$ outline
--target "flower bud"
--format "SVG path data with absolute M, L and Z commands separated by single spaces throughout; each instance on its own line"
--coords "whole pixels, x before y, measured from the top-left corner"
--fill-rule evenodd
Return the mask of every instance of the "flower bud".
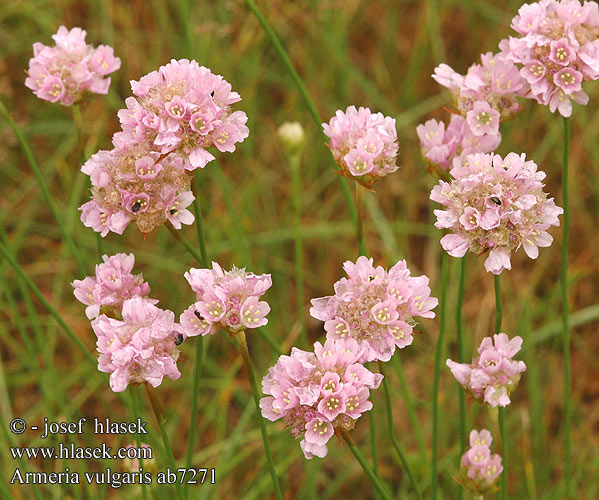
M 277 133 L 279 139 L 287 155 L 292 155 L 300 153 L 304 149 L 305 143 L 305 133 L 302 125 L 298 122 L 285 122 L 278 128 Z

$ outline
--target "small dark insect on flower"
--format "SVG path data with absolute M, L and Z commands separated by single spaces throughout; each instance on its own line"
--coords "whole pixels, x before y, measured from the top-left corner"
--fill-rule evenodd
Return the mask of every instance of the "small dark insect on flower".
M 498 206 L 501 206 L 502 203 L 500 199 L 496 197 L 491 197 L 490 200 L 492 202 Z
M 169 211 L 171 215 L 174 215 L 177 211 L 176 209 L 172 209 Z
M 212 98 L 213 96 L 214 98 L 215 93 L 213 90 L 210 94 Z
M 136 213 L 141 207 L 141 203 L 140 201 L 136 201 L 132 207 L 132 212 Z
M 372 276 L 368 276 L 368 280 L 369 282 L 374 281 L 375 277 L 371 275 Z
M 199 312 L 198 311 L 194 311 L 194 315 L 200 320 L 203 320 L 203 318 Z
M 175 345 L 177 345 L 177 346 L 182 344 L 184 340 L 183 334 L 178 334 L 175 340 Z

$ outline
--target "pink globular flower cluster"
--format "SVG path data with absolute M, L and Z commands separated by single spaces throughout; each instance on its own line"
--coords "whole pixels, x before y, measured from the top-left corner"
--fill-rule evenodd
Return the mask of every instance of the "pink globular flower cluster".
M 455 158 L 461 159 L 478 152 L 487 153 L 494 151 L 499 145 L 501 141 L 501 133 L 486 133 L 482 135 L 475 135 L 472 131 L 465 118 L 459 115 L 452 114 L 449 125 L 432 119 L 417 127 L 417 133 L 420 140 L 421 150 L 430 171 L 438 177 L 446 177 L 448 172 L 452 167 Z
M 478 255 L 489 252 L 484 264 L 487 271 L 498 275 L 505 269 L 511 269 L 511 254 L 522 246 L 529 257 L 535 260 L 538 256 L 538 247 L 548 247 L 553 241 L 547 230 L 549 226 L 559 226 L 558 216 L 564 212 L 543 190 L 545 173 L 537 170 L 537 165 L 531 160 L 526 161 L 525 155 L 510 153 L 504 158 L 498 155 L 480 153 L 467 156 L 464 163 L 456 161 L 451 173 L 454 179 L 450 182 L 442 181 L 432 189 L 430 199 L 443 205 L 443 210 L 435 210 L 437 228 L 452 230 L 441 239 L 441 245 L 453 257 L 463 257 L 468 250 Z
M 173 60 L 168 64 L 131 83 L 134 96 L 126 99 L 126 108 L 117 112 L 123 129 L 113 139 L 120 148 L 145 143 L 152 150 L 164 155 L 168 155 L 182 158 L 185 170 L 202 168 L 215 157 L 205 148 L 214 147 L 223 152 L 233 152 L 236 144 L 248 137 L 247 116 L 243 111 L 232 111 L 231 105 L 241 100 L 240 96 L 222 76 L 213 74 L 208 68 L 201 66 L 195 61 L 183 60 Z
M 465 117 L 472 134 L 478 136 L 499 134 L 499 122 L 511 118 L 521 109 L 516 97 L 523 96 L 528 90 L 528 85 L 526 81 L 520 74 L 515 64 L 501 54 L 493 54 L 489 52 L 481 55 L 481 64 L 475 64 L 470 67 L 466 75 L 459 74 L 446 64 L 442 64 L 436 68 L 433 77 L 437 82 L 446 87 L 452 92 L 456 106 L 460 114 Z
M 206 148 L 213 147 L 224 153 L 235 151 L 235 144 L 244 140 L 250 132 L 246 126 L 247 116 L 243 111 L 232 111 L 231 105 L 241 100 L 239 94 L 231 90 L 231 85 L 218 75 L 194 61 L 176 59 L 132 83 L 133 96 L 126 100 L 127 108 L 117 112 L 123 129 L 113 136 L 113 150 L 100 151 L 91 157 L 81 169 L 90 176 L 92 184 L 92 199 L 80 207 L 82 223 L 105 236 L 110 231 L 121 234 L 130 222 L 135 222 L 141 232 L 147 233 L 167 222 L 177 229 L 194 222 L 194 216 L 187 208 L 195 199 L 190 187 L 192 170 L 203 167 L 215 157 Z
M 521 65 L 520 73 L 530 86 L 530 97 L 535 99 L 538 103 L 549 106 L 552 112 L 558 110 L 561 115 L 567 117 L 572 114 L 572 101 L 585 105 L 589 98 L 582 88 L 582 82 L 599 79 L 599 7 L 596 2 L 588 1 L 582 3 L 578 0 L 543 0 L 536 3 L 524 4 L 512 21 L 512 27 L 520 36 L 502 40 L 499 46 L 505 58 Z
M 404 260 L 398 262 L 388 272 L 381 266 L 374 267 L 372 258 L 360 256 L 355 263 L 348 261 L 343 266 L 349 278 L 343 278 L 334 285 L 335 295 L 313 299 L 310 314 L 315 318 L 325 322 L 325 328 L 328 340 L 343 339 L 353 339 L 360 345 L 361 351 L 359 362 L 366 362 L 375 360 L 388 361 L 395 351 L 396 347 L 403 348 L 411 344 L 413 340 L 412 332 L 415 325 L 414 317 L 432 318 L 436 315 L 432 310 L 437 306 L 438 300 L 430 296 L 429 279 L 425 276 L 413 277 Z
M 268 303 L 258 299 L 271 287 L 272 282 L 270 274 L 257 275 L 235 267 L 229 271 L 224 271 L 217 262 L 212 262 L 212 269 L 190 269 L 185 275 L 192 289 L 197 294 L 197 301 L 193 304 L 181 315 L 180 320 L 185 336 L 212 335 L 221 327 L 232 335 L 249 328 L 257 328 L 265 325 L 268 321 L 266 317 L 270 310 Z
M 489 337 L 485 337 L 478 349 L 478 355 L 473 359 L 471 364 L 457 363 L 449 359 L 445 362 L 457 381 L 477 400 L 494 408 L 499 406 L 504 407 L 510 404 L 510 394 L 517 387 L 522 373 L 526 370 L 525 362 L 512 359 L 514 355 L 520 351 L 522 344 L 522 337 L 516 336 L 511 339 L 503 332 Z
M 398 152 L 397 134 L 395 126 L 395 120 L 380 113 L 372 113 L 369 108 L 350 106 L 344 112 L 339 109 L 329 123 L 322 123 L 325 135 L 330 139 L 329 147 L 336 162 L 340 168 L 339 173 L 346 177 L 351 178 L 368 187 L 381 178 L 398 170 L 396 163 Z
M 99 370 L 110 374 L 110 387 L 114 392 L 123 392 L 129 384 L 141 384 L 147 382 L 154 387 L 159 386 L 165 376 L 176 381 L 181 375 L 176 364 L 179 354 L 178 344 L 182 330 L 180 325 L 176 323 L 174 313 L 168 310 L 163 310 L 141 297 L 134 297 L 124 301 L 122 307 L 122 319 L 115 319 L 103 314 L 92 321 L 92 327 L 97 337 L 97 349 L 100 354 L 98 361 Z
M 104 236 L 110 231 L 121 234 L 130 222 L 135 222 L 141 232 L 147 233 L 168 221 L 177 229 L 181 228 L 181 224 L 192 224 L 195 216 L 186 208 L 193 202 L 194 197 L 190 189 L 191 177 L 185 169 L 182 158 L 169 156 L 161 157 L 158 153 L 148 152 L 143 146 L 129 149 L 114 149 L 110 151 L 98 151 L 83 165 L 82 171 L 91 177 L 93 199 L 81 206 L 81 219 L 85 226 L 90 227 Z
M 469 436 L 469 441 L 470 447 L 464 454 L 461 459 L 461 465 L 458 474 L 458 481 L 467 489 L 475 495 L 483 495 L 487 493 L 491 493 L 496 489 L 495 484 L 503 469 L 501 456 L 497 454 L 491 454 L 490 447 L 492 440 L 491 434 L 486 428 L 479 431 L 473 429 Z
M 51 35 L 55 42 L 55 47 L 47 46 L 39 42 L 33 44 L 34 57 L 30 60 L 25 85 L 32 90 L 38 98 L 52 102 L 58 102 L 66 106 L 70 106 L 78 102 L 86 93 L 107 94 L 110 85 L 111 79 L 107 76 L 120 68 L 121 62 L 119 58 L 114 56 L 113 47 L 102 45 L 95 48 L 85 43 L 86 31 L 76 27 L 70 30 L 61 25 L 56 34 Z
M 82 280 L 76 280 L 72 283 L 75 297 L 86 306 L 86 315 L 90 320 L 95 318 L 102 312 L 115 316 L 120 316 L 124 301 L 134 297 L 141 297 L 152 303 L 158 302 L 147 297 L 150 292 L 150 287 L 141 274 L 132 274 L 135 258 L 133 254 L 125 254 L 121 253 L 112 256 L 104 255 L 102 263 L 95 266 L 95 277 L 87 277 Z
M 378 388 L 383 376 L 369 371 L 360 362 L 363 350 L 354 339 L 329 339 L 323 345 L 318 342 L 314 343 L 314 352 L 307 352 L 293 347 L 290 356 L 281 356 L 262 381 L 263 392 L 269 396 L 261 398 L 260 405 L 263 416 L 272 421 L 283 419 L 295 438 L 302 438 L 300 445 L 306 458 L 323 457 L 328 453 L 327 443 L 337 430 L 349 431 L 354 428 L 356 420 L 365 412 L 372 408 L 372 404 L 369 400 L 370 390 Z

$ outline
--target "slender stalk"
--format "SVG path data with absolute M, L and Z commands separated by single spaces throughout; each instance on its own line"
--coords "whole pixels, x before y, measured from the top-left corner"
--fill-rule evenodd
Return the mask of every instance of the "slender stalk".
M 314 103 L 311 98 L 303 81 L 295 69 L 291 60 L 281 43 L 278 37 L 256 4 L 253 0 L 246 0 L 246 4 L 251 12 L 254 14 L 266 33 L 292 79 L 304 101 L 312 118 L 326 142 L 328 139 L 324 134 L 322 128 L 322 120 Z M 350 211 L 352 219 L 357 221 L 357 214 L 355 205 L 352 201 L 350 189 L 347 182 L 344 178 L 339 177 L 343 195 Z
M 257 411 L 257 417 L 259 421 L 264 447 L 276 497 L 278 500 L 282 500 L 282 493 L 279 484 L 278 478 L 276 473 L 264 420 L 261 415 L 259 400 L 260 400 L 260 393 L 257 385 L 244 331 L 240 331 L 236 336 L 241 355 L 247 372 L 253 395 Z
M 494 275 L 495 302 L 496 302 L 495 320 L 494 327 L 495 333 L 500 333 L 502 326 L 502 303 L 501 286 L 500 275 Z
M 356 228 L 356 232 L 358 251 L 358 255 L 366 255 L 367 252 L 364 237 L 363 227 L 364 223 L 364 202 L 363 198 L 364 194 L 364 187 L 360 183 L 356 182 L 355 184 L 356 188 L 356 203 L 357 211 Z
M 435 356 L 433 380 L 433 421 L 432 444 L 431 479 L 431 496 L 432 500 L 437 499 L 438 481 L 438 438 L 439 404 L 438 398 L 440 369 L 441 360 L 443 353 L 443 344 L 445 332 L 447 301 L 447 286 L 449 270 L 448 254 L 444 251 L 442 255 L 441 274 L 440 322 Z
M 165 225 L 169 231 L 173 236 L 188 252 L 198 263 L 202 264 L 203 260 L 201 256 L 197 251 L 177 230 L 168 222 Z
M 137 398 L 137 386 L 130 386 L 131 405 L 133 409 L 133 415 L 134 419 L 141 418 L 141 414 L 138 403 Z M 147 500 L 147 494 L 145 482 L 142 479 L 141 483 L 142 499 Z M 138 450 L 141 449 L 141 438 L 139 433 L 136 433 L 136 442 Z M 140 457 L 138 460 L 140 468 L 143 468 L 143 459 Z
M 296 308 L 297 316 L 301 331 L 301 336 L 305 345 L 309 345 L 309 341 L 304 313 L 304 288 L 303 269 L 304 265 L 303 254 L 303 241 L 301 224 L 302 216 L 302 189 L 301 166 L 301 152 L 295 154 L 289 155 L 292 173 L 293 195 L 294 227 L 294 249 L 295 271 L 296 297 Z
M 562 203 L 564 211 L 564 219 L 562 236 L 561 257 L 560 275 L 562 310 L 562 338 L 564 381 L 564 413 L 565 443 L 566 451 L 564 476 L 566 484 L 566 499 L 570 500 L 574 499 L 573 486 L 573 474 L 571 432 L 572 419 L 571 398 L 571 377 L 569 311 L 568 298 L 568 255 L 570 216 L 569 195 L 569 155 L 570 133 L 570 122 L 568 118 L 564 118 L 564 137 L 562 179 Z
M 144 385 L 154 413 L 158 423 L 164 447 L 168 457 L 170 468 L 176 475 L 177 469 L 170 441 L 165 427 L 166 421 L 166 416 L 161 404 L 156 395 L 152 387 L 147 382 Z M 183 500 L 183 497 L 179 481 L 175 481 L 177 499 Z
M 78 269 L 81 275 L 86 275 L 85 264 L 78 250 L 66 228 L 63 222 L 63 218 L 59 212 L 52 196 L 47 186 L 29 145 L 24 135 L 4 105 L 0 100 L 0 112 L 14 132 L 17 139 L 34 174 L 39 185 L 45 200 L 56 221 L 65 242 L 70 252 L 77 262 Z
M 196 171 L 196 177 L 192 178 L 191 186 L 194 197 L 194 203 L 195 218 L 198 241 L 200 249 L 201 264 L 204 268 L 208 268 L 210 264 L 205 239 L 203 221 L 202 211 L 196 184 L 199 173 Z
M 507 500 L 508 478 L 508 466 L 507 447 L 505 431 L 505 421 L 504 408 L 498 408 L 498 424 L 502 450 L 502 459 L 503 471 L 501 475 L 501 485 L 500 496 L 501 500 Z M 502 299 L 500 275 L 495 275 L 494 280 L 495 298 L 496 304 L 494 329 L 496 334 L 502 331 Z
M 370 439 L 371 457 L 373 465 L 372 468 L 375 475 L 379 478 L 378 467 L 378 452 L 376 444 L 376 424 L 373 411 L 368 411 L 369 421 L 369 427 L 370 433 L 369 435 Z M 379 498 L 377 492 L 375 492 L 375 496 L 376 500 Z
M 384 375 L 384 377 L 382 381 L 386 400 L 386 408 L 388 428 L 388 436 L 405 471 L 411 483 L 417 498 L 421 500 L 421 495 L 418 486 L 409 466 L 406 458 L 395 435 L 394 428 L 391 393 L 389 387 L 388 381 L 385 372 L 385 366 L 380 360 L 378 363 L 380 373 Z
M 465 289 L 466 259 L 466 255 L 460 259 L 460 271 L 458 291 L 456 311 L 457 352 L 458 358 L 458 362 L 464 363 L 463 332 L 463 313 L 462 309 Z M 467 432 L 466 408 L 465 399 L 465 392 L 460 385 L 458 391 L 460 411 L 460 457 L 464 454 Z M 458 492 L 459 498 L 462 498 L 463 490 L 461 487 Z
M 392 500 L 393 498 L 377 477 L 373 470 L 369 465 L 367 461 L 360 451 L 355 445 L 351 437 L 347 431 L 341 431 L 341 435 L 367 475 L 377 492 L 381 495 L 384 500 Z

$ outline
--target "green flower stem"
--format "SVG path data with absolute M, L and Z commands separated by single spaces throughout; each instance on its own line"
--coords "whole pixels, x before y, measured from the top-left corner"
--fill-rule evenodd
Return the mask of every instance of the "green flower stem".
M 456 311 L 457 352 L 459 364 L 465 361 L 464 357 L 463 336 L 463 303 L 465 287 L 466 261 L 467 257 L 466 255 L 460 259 L 460 271 Z M 460 385 L 458 391 L 460 411 L 460 457 L 465 453 L 465 445 L 467 437 L 467 422 L 466 415 L 465 392 Z M 461 498 L 464 490 L 460 487 L 459 492 L 459 497 Z
M 193 206 L 194 205 L 196 227 L 201 259 L 200 262 L 203 268 L 210 268 L 210 263 L 207 251 L 204 232 L 202 211 L 196 184 L 199 173 L 200 172 L 196 171 L 196 177 L 192 178 L 191 188 L 194 196 Z
M 256 4 L 253 0 L 246 0 L 246 4 L 251 12 L 254 14 L 266 33 L 292 79 L 304 101 L 312 118 L 326 143 L 328 140 L 322 129 L 322 120 L 315 105 L 310 96 L 301 78 L 295 69 L 292 62 L 276 34 Z M 339 177 L 343 195 L 350 211 L 353 221 L 357 220 L 357 215 L 356 208 L 351 197 L 351 192 L 347 182 L 343 177 Z
M 63 238 L 70 252 L 77 262 L 79 272 L 82 276 L 86 276 L 86 268 L 83 260 L 63 222 L 63 218 L 59 212 L 52 196 L 46 185 L 45 181 L 34 157 L 30 147 L 24 135 L 4 105 L 0 100 L 0 112 L 14 132 L 17 139 L 34 174 L 37 180 L 45 200 L 52 213 L 63 236 Z
M 574 499 L 573 484 L 573 476 L 571 430 L 572 420 L 571 397 L 571 371 L 568 292 L 568 255 L 570 216 L 569 195 L 569 155 L 570 133 L 570 122 L 568 118 L 564 118 L 564 137 L 562 179 L 562 204 L 564 211 L 561 254 L 560 278 L 562 309 L 562 339 L 564 382 L 564 420 L 566 457 L 564 475 L 566 486 L 566 499 L 570 500 Z
M 502 305 L 501 284 L 500 275 L 494 275 L 494 283 L 495 297 L 496 307 L 494 329 L 494 333 L 500 333 L 502 326 Z
M 356 229 L 356 233 L 358 250 L 358 254 L 361 256 L 367 254 L 366 244 L 365 244 L 363 227 L 364 225 L 364 192 L 365 188 L 359 183 L 357 182 L 355 183 L 356 189 L 356 204 L 357 210 Z
M 279 484 L 278 478 L 275 469 L 265 424 L 262 416 L 259 402 L 260 398 L 260 392 L 257 385 L 244 330 L 236 334 L 236 337 L 242 358 L 246 369 L 257 411 L 256 415 L 259 421 L 264 447 L 270 473 L 277 500 L 282 500 L 282 493 Z
M 498 408 L 498 423 L 502 452 L 502 459 L 503 471 L 501 474 L 501 481 L 500 500 L 507 500 L 508 476 L 508 466 L 507 447 L 505 431 L 505 421 L 504 408 Z M 496 333 L 500 333 L 502 328 L 502 299 L 500 275 L 495 275 L 494 279 L 495 299 L 496 305 L 494 329 Z
M 436 500 L 437 496 L 438 482 L 438 434 L 439 412 L 439 405 L 438 396 L 439 388 L 440 366 L 443 353 L 443 345 L 445 332 L 447 301 L 447 287 L 449 271 L 448 254 L 444 251 L 442 255 L 441 274 L 440 321 L 439 332 L 436 349 L 434 365 L 433 382 L 433 421 L 432 444 L 431 477 L 431 496 L 432 500 Z
M 188 241 L 174 228 L 170 222 L 166 222 L 165 225 L 169 231 L 173 236 L 187 251 L 198 263 L 202 264 L 202 258 L 201 256 L 189 241 Z
M 383 361 L 378 361 L 379 371 L 384 377 L 382 381 L 386 402 L 386 408 L 388 428 L 388 436 L 405 471 L 411 483 L 418 500 L 421 500 L 421 495 L 418 486 L 409 466 L 406 458 L 395 435 L 394 428 L 391 393 L 385 371 L 385 367 Z
M 347 431 L 341 431 L 341 435 L 367 475 L 377 492 L 381 495 L 384 500 L 393 500 L 393 498 L 380 481 L 360 451 L 355 445 L 351 437 Z
M 134 419 L 142 417 L 139 407 L 138 403 L 137 392 L 137 386 L 132 385 L 130 388 L 131 404 L 133 411 L 133 415 Z M 147 494 L 145 482 L 141 481 L 142 500 L 147 500 Z M 136 444 L 138 449 L 141 449 L 141 438 L 139 432 L 136 435 Z M 143 468 L 143 458 L 138 458 L 140 468 Z
M 304 265 L 303 252 L 303 238 L 301 225 L 302 215 L 302 193 L 301 162 L 301 152 L 289 156 L 292 174 L 293 195 L 292 200 L 294 216 L 294 249 L 295 271 L 296 297 L 296 312 L 300 328 L 300 333 L 305 345 L 310 344 L 307 332 L 306 322 L 304 312 L 304 284 L 303 269 Z
M 160 402 L 157 397 L 153 388 L 147 382 L 144 385 L 154 414 L 158 423 L 164 447 L 168 457 L 170 469 L 176 474 L 177 468 L 168 435 L 165 428 L 166 420 L 166 416 Z M 183 500 L 180 482 L 176 480 L 175 484 L 177 497 L 179 500 Z

